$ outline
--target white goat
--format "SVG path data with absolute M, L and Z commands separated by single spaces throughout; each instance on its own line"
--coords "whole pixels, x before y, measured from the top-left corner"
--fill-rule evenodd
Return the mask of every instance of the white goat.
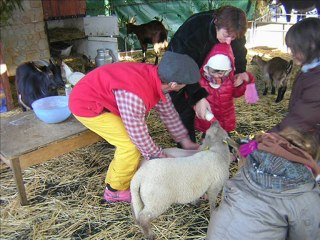
M 142 228 L 143 232 L 148 239 L 154 239 L 154 235 L 151 229 L 151 221 L 156 218 L 168 209 L 172 204 L 177 203 L 186 204 L 197 200 L 207 192 L 211 210 L 215 207 L 216 198 L 229 176 L 230 155 L 228 146 L 225 140 L 229 139 L 227 134 L 221 127 L 217 120 L 206 132 L 206 136 L 200 151 L 191 156 L 186 157 L 168 158 L 155 159 L 143 162 L 142 166 L 138 170 L 132 179 L 130 188 L 132 197 L 132 209 L 134 217 L 138 225 Z M 181 155 L 181 152 L 177 155 Z
M 255 55 L 252 59 L 251 64 L 254 64 L 258 65 L 262 72 L 264 81 L 265 83 L 265 88 L 263 94 L 263 95 L 267 95 L 268 91 L 268 90 L 271 86 L 271 94 L 275 94 L 276 87 L 278 90 L 278 95 L 277 93 L 276 103 L 280 102 L 283 98 L 287 88 L 287 80 L 288 76 L 292 69 L 293 63 L 292 59 L 290 62 L 289 62 L 279 57 L 275 57 L 269 60 L 270 61 L 263 60 L 261 56 Z

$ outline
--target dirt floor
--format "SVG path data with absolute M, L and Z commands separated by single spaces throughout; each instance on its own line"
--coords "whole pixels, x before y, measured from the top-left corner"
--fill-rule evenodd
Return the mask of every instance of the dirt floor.
M 24 177 L 27 193 L 32 205 L 26 206 L 20 206 L 11 170 L 1 163 L 0 172 L 0 239 L 116 239 L 143 239 L 140 229 L 135 225 L 131 213 L 130 205 L 126 203 L 106 204 L 103 200 L 104 180 L 107 169 L 113 155 L 114 148 L 105 142 L 99 142 L 91 146 L 69 153 L 40 165 L 24 170 Z M 249 64 L 247 69 L 256 75 L 260 101 L 254 105 L 249 105 L 241 98 L 236 100 L 237 121 L 238 125 L 234 137 L 253 135 L 260 131 L 266 131 L 280 121 L 286 113 L 293 79 L 298 67 L 294 65 L 293 72 L 290 76 L 290 83 L 283 101 L 279 103 L 275 103 L 276 96 L 272 95 L 262 96 L 263 84 L 261 80 L 261 75 L 257 67 Z M 205 239 L 209 218 L 209 206 L 207 200 L 201 200 L 199 208 L 191 204 L 181 205 L 174 205 L 157 219 L 153 223 L 153 229 L 158 239 Z M 148 123 L 151 135 L 161 147 L 171 147 L 175 145 L 153 111 L 148 118 Z M 279 56 L 289 60 L 289 55 L 278 50 L 260 47 L 248 51 L 248 64 L 255 54 L 265 54 L 264 59 Z M 237 164 L 232 164 L 230 168 L 230 177 L 237 172 Z M 17 109 L 12 112 L 1 114 L 1 118 L 21 111 Z M 154 54 L 148 53 L 148 61 L 153 62 Z M 132 61 L 139 61 L 141 55 L 133 56 Z

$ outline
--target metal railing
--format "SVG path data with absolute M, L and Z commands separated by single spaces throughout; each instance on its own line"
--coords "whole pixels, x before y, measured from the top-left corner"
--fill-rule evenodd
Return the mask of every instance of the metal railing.
M 285 36 L 288 30 L 293 24 L 297 22 L 298 17 L 309 17 L 314 15 L 306 14 L 285 14 L 279 13 L 275 14 L 269 11 L 268 13 L 258 18 L 251 22 L 250 21 L 250 26 L 247 33 L 247 43 L 250 47 L 254 47 L 262 45 L 266 45 L 272 47 L 276 47 L 285 50 L 287 50 L 285 43 Z M 287 16 L 291 15 L 291 21 L 287 23 Z M 315 15 L 319 17 L 319 15 Z

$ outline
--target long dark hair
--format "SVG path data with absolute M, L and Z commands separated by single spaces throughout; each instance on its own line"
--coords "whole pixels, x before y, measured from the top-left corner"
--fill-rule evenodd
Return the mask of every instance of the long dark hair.
M 287 46 L 291 51 L 293 55 L 300 54 L 304 57 L 302 64 L 310 63 L 315 59 L 320 59 L 320 18 L 307 18 L 298 22 L 291 27 L 288 31 L 286 35 L 285 40 Z

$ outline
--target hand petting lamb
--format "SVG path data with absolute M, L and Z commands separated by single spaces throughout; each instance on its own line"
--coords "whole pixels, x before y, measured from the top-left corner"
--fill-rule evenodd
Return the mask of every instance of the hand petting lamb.
M 132 208 L 134 217 L 138 225 L 142 228 L 143 232 L 148 239 L 154 239 L 154 235 L 151 229 L 151 221 L 155 219 L 169 208 L 172 204 L 177 203 L 186 204 L 197 200 L 207 192 L 211 210 L 215 207 L 216 198 L 225 183 L 229 177 L 229 167 L 231 160 L 228 145 L 226 141 L 230 140 L 227 133 L 221 128 L 219 123 L 216 120 L 207 131 L 205 139 L 201 147 L 201 151 L 196 153 L 190 152 L 195 155 L 185 157 L 181 148 L 176 154 L 181 157 L 172 158 L 163 158 L 144 161 L 143 163 L 132 179 L 130 188 L 132 197 Z M 170 155 L 174 155 L 173 149 L 170 149 Z

